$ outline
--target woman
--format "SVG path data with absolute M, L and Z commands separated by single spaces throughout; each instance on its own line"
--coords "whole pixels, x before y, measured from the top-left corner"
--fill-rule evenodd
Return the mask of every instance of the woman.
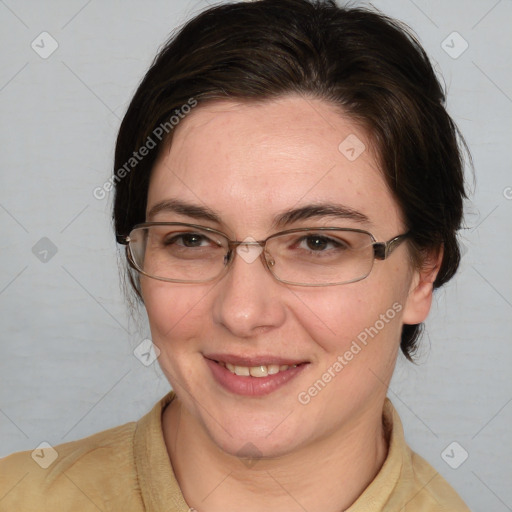
M 129 280 L 146 309 L 159 362 L 173 389 L 143 419 L 79 440 L 36 453 L 22 452 L 3 459 L 0 510 L 267 511 L 467 511 L 465 504 L 433 468 L 406 446 L 398 414 L 385 396 L 399 350 L 412 359 L 422 323 L 430 310 L 433 290 L 454 276 L 460 257 L 455 234 L 461 222 L 464 187 L 457 129 L 444 108 L 444 95 L 425 53 L 409 33 L 392 20 L 365 10 L 339 8 L 329 1 L 265 0 L 212 7 L 192 20 L 164 47 L 136 92 L 121 126 L 116 146 L 114 219 L 118 243 L 126 245 Z M 31 458 L 55 458 L 45 469 L 36 465 Z

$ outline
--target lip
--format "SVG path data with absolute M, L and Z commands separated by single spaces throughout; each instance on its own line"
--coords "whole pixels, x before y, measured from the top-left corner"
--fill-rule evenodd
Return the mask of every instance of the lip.
M 232 364 L 236 366 L 244 366 L 251 367 L 274 364 L 281 365 L 285 365 L 292 366 L 307 363 L 310 361 L 302 360 L 296 360 L 280 357 L 269 355 L 247 356 L 240 356 L 232 354 L 209 354 L 204 356 L 205 358 L 210 360 L 223 362 Z
M 211 372 L 214 379 L 221 387 L 230 392 L 237 395 L 256 397 L 268 395 L 283 387 L 294 379 L 305 370 L 309 363 L 302 361 L 295 362 L 279 358 L 275 358 L 264 356 L 252 357 L 248 358 L 235 356 L 219 355 L 217 359 L 213 359 L 213 355 L 209 355 L 205 360 Z M 297 367 L 291 367 L 287 370 L 271 375 L 264 377 L 238 376 L 217 362 L 217 361 L 228 362 L 235 365 L 244 366 L 257 366 L 267 364 L 297 364 Z

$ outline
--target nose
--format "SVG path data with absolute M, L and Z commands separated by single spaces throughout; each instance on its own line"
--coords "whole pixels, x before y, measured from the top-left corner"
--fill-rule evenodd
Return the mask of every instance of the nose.
M 263 260 L 262 248 L 256 244 L 245 244 L 238 246 L 232 255 L 233 260 L 229 270 L 215 288 L 216 292 L 213 308 L 214 322 L 222 326 L 235 336 L 241 338 L 247 338 L 272 329 L 280 327 L 285 321 L 286 311 L 283 300 L 284 286 L 275 280 L 265 267 Z

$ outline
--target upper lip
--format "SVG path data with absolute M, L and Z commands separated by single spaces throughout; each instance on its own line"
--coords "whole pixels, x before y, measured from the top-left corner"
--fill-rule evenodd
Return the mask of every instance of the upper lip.
M 286 365 L 290 366 L 309 362 L 304 360 L 286 358 L 278 356 L 268 355 L 242 356 L 231 354 L 204 354 L 204 357 L 211 360 L 219 362 L 229 363 L 236 366 L 252 367 L 275 364 L 278 365 Z

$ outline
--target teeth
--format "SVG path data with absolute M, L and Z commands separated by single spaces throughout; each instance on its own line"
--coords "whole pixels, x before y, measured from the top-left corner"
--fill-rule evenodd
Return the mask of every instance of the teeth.
M 235 366 L 235 374 L 239 376 L 249 376 L 250 374 L 250 368 L 241 366 Z
M 277 374 L 280 370 L 279 365 L 268 365 L 268 374 L 270 375 Z
M 225 366 L 228 370 L 235 374 L 239 376 L 250 376 L 258 378 L 276 374 L 281 371 L 285 371 L 289 369 L 290 365 L 280 365 L 274 364 L 266 365 L 262 365 L 254 367 L 237 366 L 227 362 L 219 362 L 220 366 Z M 291 367 L 294 368 L 298 365 L 294 364 Z
M 252 367 L 249 369 L 251 377 L 264 377 L 268 375 L 268 367 L 263 365 L 261 366 L 256 367 Z

